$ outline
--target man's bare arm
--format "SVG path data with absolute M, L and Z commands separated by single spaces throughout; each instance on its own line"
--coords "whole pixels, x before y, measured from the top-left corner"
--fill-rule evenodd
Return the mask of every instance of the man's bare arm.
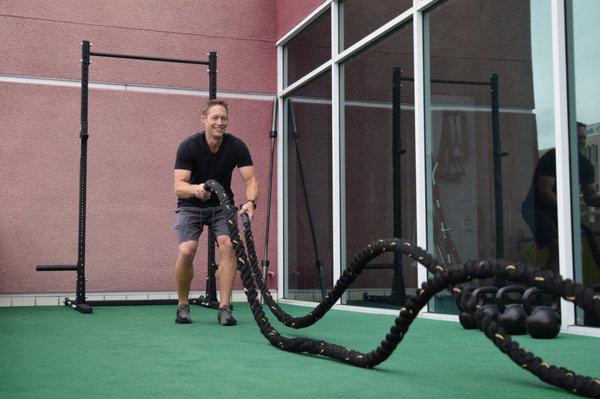
M 542 201 L 554 209 L 558 208 L 557 207 L 557 198 L 554 192 L 554 188 L 556 179 L 554 177 L 543 175 L 539 175 L 537 178 L 537 188 L 538 200 Z
M 246 184 L 246 198 L 248 201 L 241 206 L 240 213 L 245 212 L 252 218 L 254 210 L 254 207 L 250 201 L 251 200 L 257 201 L 258 199 L 259 191 L 258 182 L 256 178 L 254 166 L 239 167 L 239 171 L 243 180 Z
M 600 206 L 600 192 L 598 191 L 598 187 L 595 183 L 591 183 L 581 187 L 585 203 L 589 206 Z
M 174 174 L 174 190 L 178 198 L 187 199 L 196 197 L 203 201 L 209 200 L 211 193 L 204 189 L 204 184 L 195 185 L 190 183 L 191 177 L 191 171 L 179 169 L 175 169 Z

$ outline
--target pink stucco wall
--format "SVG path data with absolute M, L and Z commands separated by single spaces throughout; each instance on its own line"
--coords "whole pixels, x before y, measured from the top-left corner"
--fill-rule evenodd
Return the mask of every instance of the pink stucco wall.
M 28 83 L 0 82 L 0 180 L 4 183 L 0 195 L 0 293 L 29 293 L 74 291 L 74 272 L 36 273 L 35 264 L 76 264 L 77 256 L 80 90 L 67 84 L 80 80 L 80 41 L 91 40 L 94 51 L 206 60 L 207 51 L 218 51 L 218 91 L 231 103 L 230 131 L 246 141 L 254 158 L 262 194 L 254 223 L 256 245 L 261 258 L 263 249 L 270 140 L 271 103 L 267 97 L 274 94 L 276 85 L 276 40 L 318 6 L 322 1 L 225 0 L 184 1 L 130 1 L 102 0 L 97 2 L 10 0 L 0 2 L 0 77 L 27 77 Z M 172 187 L 172 173 L 175 150 L 181 140 L 198 129 L 202 97 L 99 89 L 90 89 L 88 176 L 87 267 L 87 292 L 118 291 L 175 291 L 173 271 L 177 250 L 172 224 L 176 199 Z M 208 89 L 206 67 L 92 58 L 90 82 Z M 193 289 L 204 289 L 206 257 L 202 238 Z M 277 271 L 276 212 L 272 212 L 269 255 L 273 271 Z M 239 200 L 245 198 L 244 184 L 236 173 L 233 186 Z M 40 84 L 30 78 L 65 80 L 65 84 L 51 85 Z M 262 98 L 243 98 L 245 94 L 263 94 Z

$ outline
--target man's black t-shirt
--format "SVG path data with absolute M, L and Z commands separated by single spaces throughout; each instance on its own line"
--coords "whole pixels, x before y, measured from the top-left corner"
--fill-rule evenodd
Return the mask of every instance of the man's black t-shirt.
M 548 176 L 556 179 L 556 158 L 555 149 L 551 149 L 540 158 L 536 167 L 528 195 L 523 203 L 523 212 L 543 211 L 556 213 L 557 211 L 554 203 L 550 200 L 545 200 L 543 196 L 538 194 L 536 184 L 538 176 Z M 580 186 L 595 183 L 595 177 L 594 166 L 587 158 L 578 153 L 579 157 L 578 161 L 579 167 L 579 182 Z M 556 194 L 556 185 L 554 185 L 553 190 Z
M 232 200 L 234 196 L 230 186 L 233 169 L 237 167 L 251 166 L 253 163 L 248 148 L 242 140 L 228 133 L 224 134 L 221 144 L 217 153 L 211 153 L 206 140 L 205 132 L 200 132 L 192 135 L 185 139 L 179 146 L 175 163 L 175 169 L 190 170 L 191 174 L 190 184 L 200 184 L 209 179 L 214 179 L 222 185 Z M 208 201 L 201 201 L 195 197 L 186 199 L 178 198 L 178 207 L 193 207 L 206 208 L 220 205 L 214 193 Z

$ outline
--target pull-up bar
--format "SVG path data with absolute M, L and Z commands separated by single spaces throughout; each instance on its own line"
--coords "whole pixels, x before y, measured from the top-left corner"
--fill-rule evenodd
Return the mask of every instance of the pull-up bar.
M 186 60 L 170 58 L 152 57 L 146 56 L 130 55 L 118 54 L 106 53 L 94 52 L 90 52 L 91 57 L 92 56 L 106 57 L 113 58 L 122 58 L 140 60 L 158 61 L 167 62 L 177 63 L 194 64 L 198 64 L 209 65 L 209 61 Z
M 92 52 L 91 48 L 92 44 L 85 39 L 81 44 L 82 48 L 82 55 L 81 62 L 82 66 L 81 83 L 81 126 L 80 137 L 81 141 L 80 164 L 79 211 L 78 242 L 78 260 L 76 265 L 36 265 L 36 271 L 64 271 L 75 270 L 77 273 L 75 302 L 66 297 L 63 303 L 82 313 L 93 313 L 90 304 L 108 304 L 103 301 L 86 302 L 85 289 L 85 248 L 86 226 L 87 152 L 87 141 L 89 137 L 88 128 L 88 104 L 89 68 L 91 56 L 151 61 L 208 65 L 209 83 L 209 99 L 216 99 L 217 69 L 217 52 L 208 52 L 208 61 L 189 60 L 146 56 Z M 207 283 L 206 301 L 204 297 L 192 302 L 206 307 L 215 307 L 216 295 L 216 289 L 214 279 L 214 270 L 216 266 L 214 258 L 214 237 L 211 230 L 208 240 L 208 263 L 209 277 Z M 162 300 L 153 300 L 157 304 L 166 302 Z M 153 301 L 149 299 L 148 304 Z

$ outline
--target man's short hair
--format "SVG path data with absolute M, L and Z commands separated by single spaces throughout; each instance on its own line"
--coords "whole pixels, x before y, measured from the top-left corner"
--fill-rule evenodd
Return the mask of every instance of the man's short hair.
M 577 129 L 581 128 L 584 127 L 582 128 L 587 128 L 587 125 L 583 123 L 578 121 L 577 124 Z
M 206 102 L 202 109 L 202 113 L 204 116 L 208 116 L 208 112 L 209 110 L 212 106 L 216 106 L 218 105 L 224 107 L 228 114 L 228 105 L 226 101 L 218 99 L 211 99 L 207 101 Z

